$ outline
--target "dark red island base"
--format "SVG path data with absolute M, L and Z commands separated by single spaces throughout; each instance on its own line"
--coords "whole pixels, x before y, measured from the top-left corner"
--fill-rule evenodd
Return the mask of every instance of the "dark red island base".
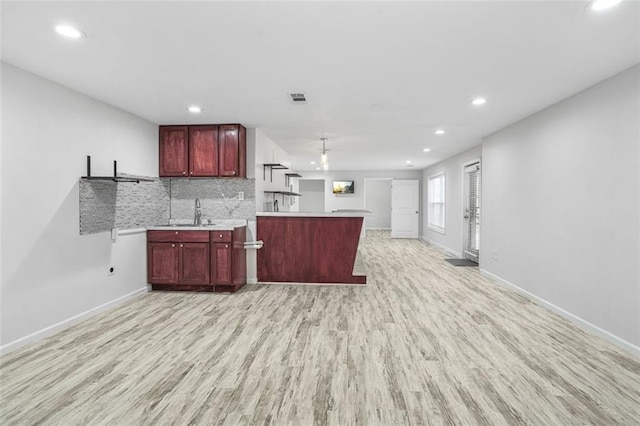
M 363 216 L 312 216 L 284 214 L 276 214 L 257 216 L 257 239 L 263 241 L 264 245 L 257 253 L 257 274 L 259 282 L 325 283 L 366 284 L 366 275 L 353 275 L 353 271 L 363 222 Z

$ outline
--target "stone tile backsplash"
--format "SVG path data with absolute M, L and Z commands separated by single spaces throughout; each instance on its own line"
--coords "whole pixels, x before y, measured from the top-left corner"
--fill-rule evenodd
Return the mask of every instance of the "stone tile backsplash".
M 81 235 L 94 233 L 109 230 L 115 227 L 116 213 L 117 185 L 115 182 L 107 181 L 96 181 L 80 180 L 79 184 L 80 230 Z
M 150 182 L 130 183 L 118 183 L 110 181 L 99 181 L 79 180 L 80 206 L 80 235 L 109 231 L 113 228 L 129 229 L 166 224 L 172 221 L 181 222 L 193 220 L 195 211 L 195 199 L 200 198 L 203 223 L 208 219 L 234 219 L 255 220 L 255 180 L 238 178 L 208 179 L 161 178 Z M 240 191 L 244 192 L 244 200 L 240 200 Z
M 159 180 L 136 183 L 118 183 L 111 181 L 87 180 L 81 179 L 79 183 L 80 215 L 80 235 L 109 231 L 113 228 L 130 229 L 144 227 L 160 223 L 167 223 L 169 218 L 169 186 Z
M 256 212 L 255 199 L 255 179 L 230 178 L 218 179 L 162 179 L 169 182 L 171 195 L 170 200 L 170 219 L 179 221 L 184 220 L 193 220 L 195 212 L 195 199 L 199 197 L 200 201 L 203 221 L 207 219 L 237 219 L 254 220 Z M 243 192 L 244 199 L 240 200 L 240 192 Z

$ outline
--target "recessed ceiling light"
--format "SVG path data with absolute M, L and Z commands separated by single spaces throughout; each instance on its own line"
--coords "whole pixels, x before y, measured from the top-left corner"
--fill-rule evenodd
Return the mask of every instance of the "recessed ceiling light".
M 429 148 L 425 148 L 424 147 L 423 152 L 430 152 L 430 149 Z
M 590 9 L 595 11 L 599 11 L 611 8 L 615 6 L 620 3 L 621 3 L 622 0 L 592 0 L 589 4 Z
M 407 160 L 406 162 L 407 164 L 411 164 L 413 162 L 411 160 Z
M 315 165 L 317 163 L 315 161 L 311 161 L 310 163 L 311 165 Z
M 445 133 L 445 131 L 443 129 L 439 129 L 435 131 L 436 136 L 437 135 L 441 135 Z
M 320 167 L 316 167 L 316 170 L 321 170 L 321 168 Z
M 204 110 L 201 107 L 193 105 L 188 107 L 188 111 L 192 113 L 200 113 Z
M 482 105 L 483 105 L 486 103 L 486 99 L 484 98 L 479 97 L 474 99 L 473 98 L 472 104 L 477 106 Z
M 64 24 L 60 24 L 55 27 L 56 32 L 59 34 L 69 38 L 77 39 L 85 37 L 85 33 L 82 31 L 72 26 Z

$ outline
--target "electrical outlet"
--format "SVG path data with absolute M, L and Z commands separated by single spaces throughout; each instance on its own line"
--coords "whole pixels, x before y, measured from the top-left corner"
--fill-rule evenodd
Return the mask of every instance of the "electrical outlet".
M 240 200 L 244 200 L 244 195 L 245 195 L 244 191 L 239 191 L 238 195 L 238 199 Z
M 498 252 L 492 250 L 491 253 L 491 258 L 492 260 L 497 262 L 498 260 Z
M 108 276 L 112 276 L 115 275 L 115 265 L 110 265 L 108 269 Z

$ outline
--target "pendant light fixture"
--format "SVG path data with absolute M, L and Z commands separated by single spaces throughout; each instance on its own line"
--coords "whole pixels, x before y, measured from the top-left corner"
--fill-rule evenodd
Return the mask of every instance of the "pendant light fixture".
M 329 166 L 328 161 L 328 159 L 326 147 L 326 142 L 327 138 L 323 137 L 322 139 L 321 137 L 322 145 L 321 166 L 324 171 L 328 171 Z

